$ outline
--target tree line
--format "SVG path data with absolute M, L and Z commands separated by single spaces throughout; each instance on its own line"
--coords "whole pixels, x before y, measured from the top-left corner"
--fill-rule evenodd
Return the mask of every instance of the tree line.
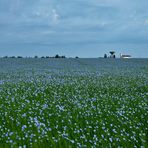
M 42 56 L 40 57 L 36 55 L 34 57 L 30 57 L 16 56 L 5 56 L 1 58 L 36 58 L 34 59 L 40 58 L 44 59 L 45 58 L 68 58 L 64 55 L 55 54 L 57 55 L 53 56 Z M 79 58 L 77 55 L 75 58 Z

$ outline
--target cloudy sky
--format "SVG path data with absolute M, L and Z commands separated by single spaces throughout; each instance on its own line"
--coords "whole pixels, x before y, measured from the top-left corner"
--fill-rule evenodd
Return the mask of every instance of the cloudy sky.
M 47 55 L 55 55 L 56 53 L 68 56 L 93 57 L 98 57 L 103 55 L 111 50 L 115 50 L 118 56 L 121 53 L 130 54 L 134 57 L 148 57 L 148 0 L 0 0 L 0 56 L 9 55 L 16 55 L 29 56 L 40 55 L 38 56 Z

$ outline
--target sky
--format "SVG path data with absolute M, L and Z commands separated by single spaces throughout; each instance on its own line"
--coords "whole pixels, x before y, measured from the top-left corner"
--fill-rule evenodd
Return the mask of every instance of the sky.
M 65 55 L 68 57 L 80 56 L 78 57 L 99 57 L 103 56 L 110 51 L 114 50 L 118 57 L 120 53 L 125 54 L 129 54 L 136 58 L 148 58 L 148 0 L 0 0 L 0 56 L 19 56 L 35 56 L 33 55 L 43 56 L 47 55 L 52 56 L 56 54 Z

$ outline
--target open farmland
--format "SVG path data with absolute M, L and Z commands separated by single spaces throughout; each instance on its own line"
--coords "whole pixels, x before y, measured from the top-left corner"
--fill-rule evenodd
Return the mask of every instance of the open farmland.
M 26 148 L 27 147 L 59 147 L 63 148 L 70 147 L 141 147 L 147 147 L 148 121 L 148 59 L 13 59 L 7 58 L 9 59 L 0 59 L 0 147 L 5 147 L 9 146 Z

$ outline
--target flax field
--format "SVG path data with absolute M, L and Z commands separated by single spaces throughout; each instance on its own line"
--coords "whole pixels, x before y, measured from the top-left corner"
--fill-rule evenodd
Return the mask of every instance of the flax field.
M 78 148 L 116 147 L 121 148 L 127 147 L 130 148 L 144 148 L 148 147 L 148 59 L 74 59 L 70 58 L 62 59 L 21 58 L 23 59 L 0 58 L 0 147 L 33 148 Z

